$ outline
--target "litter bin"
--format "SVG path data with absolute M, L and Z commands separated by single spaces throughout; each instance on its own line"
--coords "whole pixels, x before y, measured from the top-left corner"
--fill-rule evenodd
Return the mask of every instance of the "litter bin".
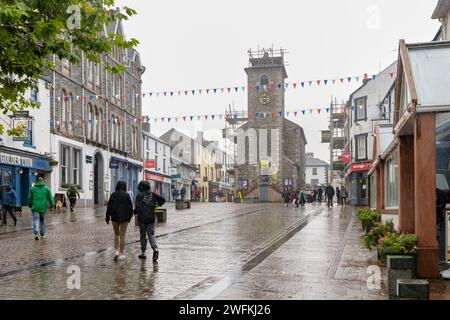
M 158 223 L 162 223 L 167 222 L 167 209 L 160 208 L 156 208 L 158 209 L 155 209 L 156 220 Z

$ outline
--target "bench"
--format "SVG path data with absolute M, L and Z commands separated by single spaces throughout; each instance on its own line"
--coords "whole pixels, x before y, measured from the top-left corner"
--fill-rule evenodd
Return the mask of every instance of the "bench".
M 175 205 L 176 210 L 190 209 L 191 207 L 191 202 L 192 201 L 188 200 L 177 199 Z

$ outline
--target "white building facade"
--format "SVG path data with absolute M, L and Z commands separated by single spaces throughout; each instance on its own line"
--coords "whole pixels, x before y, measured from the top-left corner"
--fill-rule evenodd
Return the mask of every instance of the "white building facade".
M 329 180 L 329 168 L 330 168 L 329 164 L 324 161 L 314 157 L 313 153 L 306 153 L 306 187 L 313 189 L 319 186 L 324 186 L 328 184 Z

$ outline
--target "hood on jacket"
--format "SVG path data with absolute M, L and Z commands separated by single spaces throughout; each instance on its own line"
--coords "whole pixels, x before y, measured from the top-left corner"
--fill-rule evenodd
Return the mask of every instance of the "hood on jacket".
M 127 188 L 126 186 L 126 182 L 124 181 L 118 181 L 116 185 L 115 191 L 118 192 L 122 191 L 125 192 L 126 192 Z
M 37 181 L 34 186 L 41 187 L 42 187 L 46 186 L 44 182 L 42 181 Z
M 150 188 L 150 184 L 147 180 L 143 180 L 139 182 L 138 186 L 138 190 L 139 192 L 143 192 L 150 191 L 151 187 Z

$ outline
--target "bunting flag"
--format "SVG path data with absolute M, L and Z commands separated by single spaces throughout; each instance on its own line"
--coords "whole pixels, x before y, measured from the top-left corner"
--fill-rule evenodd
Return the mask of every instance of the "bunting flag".
M 353 79 L 358 83 L 360 79 L 364 79 L 364 81 L 375 80 L 379 78 L 392 79 L 396 76 L 396 72 L 390 72 L 388 73 L 374 74 L 370 76 L 366 73 L 361 76 L 349 76 L 331 79 L 309 80 L 305 81 L 288 83 L 270 83 L 269 85 L 251 84 L 247 86 L 242 86 L 236 85 L 219 88 L 193 89 L 177 90 L 151 91 L 145 91 L 141 93 L 135 93 L 136 97 L 140 96 L 144 98 L 147 96 L 151 98 L 166 97 L 174 97 L 176 92 L 180 97 L 184 92 L 184 96 L 188 96 L 190 92 L 192 96 L 199 95 L 206 91 L 207 96 L 211 90 L 215 94 L 217 94 L 219 89 L 222 94 L 225 92 L 237 94 L 245 92 L 246 87 L 251 93 L 255 89 L 257 93 L 262 90 L 266 91 L 267 89 L 276 90 L 276 89 L 283 90 L 287 89 L 294 90 L 301 88 L 305 88 L 305 84 L 309 84 L 311 88 L 315 82 L 320 87 L 322 83 L 325 87 L 331 82 L 334 86 L 338 80 L 343 84 L 346 79 L 347 83 L 351 83 Z M 96 95 L 88 95 L 82 96 L 78 95 L 60 96 L 55 98 L 59 103 L 62 99 L 65 101 L 93 101 L 106 100 L 104 101 L 115 99 L 121 100 L 131 99 L 133 93 L 117 94 L 110 94 Z

